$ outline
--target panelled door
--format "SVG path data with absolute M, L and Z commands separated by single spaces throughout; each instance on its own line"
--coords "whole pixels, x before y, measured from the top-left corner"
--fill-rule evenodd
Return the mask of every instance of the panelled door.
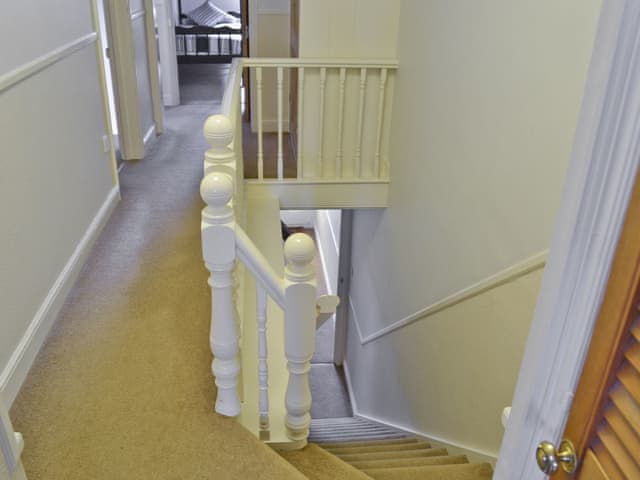
M 626 214 L 625 222 L 617 248 L 609 279 L 585 364 L 563 437 L 574 443 L 579 460 L 577 474 L 570 475 L 561 470 L 555 478 L 577 478 L 581 480 L 608 480 L 640 479 L 640 232 L 640 182 L 636 179 L 633 195 Z

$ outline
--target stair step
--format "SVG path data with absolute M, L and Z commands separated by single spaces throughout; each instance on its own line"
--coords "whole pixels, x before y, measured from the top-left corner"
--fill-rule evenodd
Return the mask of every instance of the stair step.
M 383 426 L 360 424 L 351 425 L 346 423 L 345 425 L 327 426 L 311 426 L 310 429 L 311 432 L 332 432 L 355 431 L 383 431 L 396 432 L 398 431 Z
M 364 470 L 364 473 L 375 480 L 483 480 L 490 480 L 493 474 L 492 467 L 487 463 L 479 464 L 438 465 L 430 466 L 408 467 L 373 469 Z
M 342 442 L 344 443 L 321 443 L 320 446 L 325 449 L 329 448 L 340 447 L 354 447 L 376 445 L 406 444 L 418 443 L 418 440 L 414 437 L 403 437 L 405 438 L 368 441 Z
M 457 456 L 446 456 L 419 457 L 413 458 L 378 460 L 348 462 L 354 467 L 363 470 L 404 467 L 413 467 L 433 465 L 458 464 L 464 464 L 469 463 L 467 457 L 463 455 Z
M 339 443 L 346 443 L 370 440 L 372 441 L 395 440 L 403 440 L 412 437 L 407 437 L 406 435 L 399 433 L 385 433 L 387 432 L 373 434 L 369 433 L 347 433 L 340 434 L 334 434 L 326 433 L 310 435 L 308 440 L 315 443 L 335 443 L 336 445 Z
M 376 445 L 348 447 L 340 447 L 326 448 L 324 449 L 336 455 L 347 454 L 381 452 L 407 451 L 414 450 L 431 449 L 431 445 L 427 442 L 419 441 L 414 443 L 406 444 Z
M 296 468 L 310 480 L 332 480 L 336 479 L 355 480 L 371 480 L 371 478 L 362 472 L 332 455 L 316 445 L 310 444 L 302 450 L 296 451 L 287 451 L 279 452 L 279 454 Z
M 337 454 L 336 456 L 346 462 L 372 460 L 376 460 L 400 458 L 409 458 L 435 456 L 441 456 L 448 455 L 447 449 L 441 448 L 433 448 L 431 449 L 407 450 L 402 451 L 380 452 L 359 453 Z

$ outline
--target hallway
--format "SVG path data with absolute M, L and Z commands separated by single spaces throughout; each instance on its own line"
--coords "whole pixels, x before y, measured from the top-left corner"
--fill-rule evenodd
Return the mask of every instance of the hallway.
M 300 474 L 236 423 L 212 413 L 216 390 L 210 372 L 211 356 L 208 343 L 210 298 L 200 251 L 199 227 L 201 203 L 198 193 L 205 143 L 201 135 L 201 126 L 214 107 L 212 103 L 177 107 L 166 110 L 166 129 L 144 161 L 126 164 L 121 174 L 122 200 L 98 241 L 11 410 L 15 428 L 23 433 L 27 447 L 22 456 L 29 480 L 216 478 L 300 478 Z

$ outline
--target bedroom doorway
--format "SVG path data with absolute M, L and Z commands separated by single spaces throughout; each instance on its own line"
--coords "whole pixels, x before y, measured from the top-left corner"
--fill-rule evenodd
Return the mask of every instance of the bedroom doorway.
M 243 26 L 247 19 L 246 0 L 173 0 L 176 47 L 181 104 L 210 103 L 220 105 L 232 59 L 241 56 L 246 52 L 247 44 Z

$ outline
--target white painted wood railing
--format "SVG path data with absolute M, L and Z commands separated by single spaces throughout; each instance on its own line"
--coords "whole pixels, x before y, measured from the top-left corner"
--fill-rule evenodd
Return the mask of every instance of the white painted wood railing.
M 239 79 L 244 68 L 250 70 L 252 101 L 252 131 L 257 135 L 257 181 L 285 180 L 285 151 L 290 150 L 291 162 L 295 161 L 295 178 L 311 180 L 351 181 L 355 179 L 389 180 L 389 139 L 393 86 L 398 63 L 392 60 L 335 60 L 288 58 L 245 58 L 234 61 L 227 97 L 235 96 L 231 90 L 240 88 Z M 265 151 L 265 135 L 273 135 L 277 138 L 275 151 Z M 266 178 L 265 161 L 275 161 L 275 175 Z M 290 135 L 290 147 L 285 140 L 285 135 Z
M 212 293 L 212 309 L 210 343 L 214 357 L 212 369 L 218 391 L 215 406 L 216 412 L 226 416 L 234 417 L 239 415 L 242 407 L 238 386 L 241 368 L 238 358 L 239 345 L 238 315 L 234 302 L 233 273 L 239 260 L 256 277 L 256 325 L 242 325 L 242 328 L 258 328 L 259 429 L 263 432 L 270 429 L 269 401 L 280 401 L 285 403 L 287 435 L 291 441 L 306 441 L 310 422 L 311 397 L 308 376 L 310 361 L 315 349 L 316 322 L 331 314 L 331 304 L 335 312 L 335 303 L 325 297 L 316 299 L 316 278 L 311 263 L 315 254 L 315 244 L 309 236 L 302 234 L 291 235 L 284 245 L 285 268 L 283 278 L 276 273 L 236 219 L 243 214 L 238 207 L 242 198 L 243 179 L 238 180 L 239 170 L 236 149 L 239 144 L 234 142 L 234 113 L 231 117 L 220 115 L 209 117 L 203 130 L 210 147 L 205 156 L 205 175 L 201 185 L 201 195 L 206 204 L 202 214 L 201 230 L 203 255 L 206 268 L 210 271 L 209 283 Z M 285 399 L 269 399 L 267 352 L 267 330 L 269 326 L 267 315 L 267 299 L 268 295 L 284 310 L 285 348 L 289 376 Z

